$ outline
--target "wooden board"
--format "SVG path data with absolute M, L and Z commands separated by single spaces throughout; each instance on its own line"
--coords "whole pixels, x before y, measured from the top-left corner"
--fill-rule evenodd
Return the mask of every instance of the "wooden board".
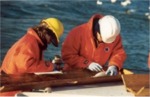
M 123 81 L 124 84 L 127 90 L 128 91 L 129 91 L 133 93 L 135 94 L 133 95 L 140 96 L 146 96 L 150 95 L 149 90 L 148 92 L 149 88 L 148 86 L 150 85 L 149 82 L 149 74 L 131 74 L 129 75 L 122 75 Z
M 63 72 L 63 74 L 52 74 L 40 75 L 30 74 L 12 75 L 1 75 L 1 83 L 0 92 L 4 92 L 18 90 L 24 90 L 39 89 L 47 87 L 53 87 L 62 86 L 75 85 L 90 84 L 106 82 L 110 82 L 121 81 L 121 77 L 120 75 L 116 76 L 107 76 L 95 78 L 93 77 L 96 73 L 97 72 L 93 72 L 86 70 L 77 70 L 75 71 Z
M 150 90 L 149 86 L 145 86 L 143 87 L 134 95 L 139 96 L 149 96 L 150 94 Z

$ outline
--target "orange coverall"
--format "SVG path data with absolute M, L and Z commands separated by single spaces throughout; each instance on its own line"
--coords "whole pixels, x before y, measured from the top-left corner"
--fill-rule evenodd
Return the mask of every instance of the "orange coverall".
M 52 63 L 44 61 L 43 52 L 46 49 L 43 49 L 44 44 L 34 30 L 30 28 L 29 30 L 28 28 L 27 34 L 26 34 L 11 47 L 7 53 L 3 61 L 1 69 L 6 73 L 9 74 L 13 74 L 26 73 L 41 72 L 52 71 L 54 67 Z
M 83 24 L 76 27 L 70 31 L 62 46 L 62 52 L 61 50 L 62 56 L 62 58 L 65 63 L 64 70 L 69 70 L 82 68 L 82 69 L 87 67 L 91 62 L 96 62 L 103 66 L 107 64 L 110 65 L 115 65 L 119 68 L 117 69 L 121 69 L 126 58 L 126 54 L 122 44 L 122 42 L 120 34 L 117 36 L 116 40 L 112 43 L 107 44 L 102 42 L 103 43 L 98 44 L 98 47 L 96 47 L 96 42 L 94 41 L 93 30 L 93 20 L 96 18 L 102 18 L 103 16 L 98 14 L 94 14 L 88 22 Z

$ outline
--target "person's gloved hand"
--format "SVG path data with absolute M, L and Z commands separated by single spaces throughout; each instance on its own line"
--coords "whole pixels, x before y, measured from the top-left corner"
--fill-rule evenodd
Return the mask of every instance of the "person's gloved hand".
M 55 55 L 54 60 L 53 58 L 52 62 L 54 65 L 54 70 L 58 70 L 59 71 L 63 69 L 62 65 L 63 63 L 62 59 L 60 55 Z
M 97 72 L 102 71 L 102 66 L 98 65 L 100 64 L 93 62 L 86 68 L 92 71 L 96 71 Z
M 118 74 L 117 67 L 113 65 L 114 66 L 109 66 L 106 72 L 106 74 L 111 76 L 116 75 Z

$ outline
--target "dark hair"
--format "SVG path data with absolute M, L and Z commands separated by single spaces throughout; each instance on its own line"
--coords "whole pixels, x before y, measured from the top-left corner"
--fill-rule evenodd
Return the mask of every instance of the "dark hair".
M 98 47 L 97 40 L 97 32 L 101 33 L 100 32 L 99 23 L 98 24 L 99 18 L 95 18 L 93 21 L 93 33 L 96 49 Z
M 96 33 L 97 34 L 98 31 L 100 34 L 99 22 L 98 24 L 99 18 L 95 18 L 93 21 L 93 35 L 96 39 L 97 37 Z
M 38 35 L 44 44 L 47 46 L 47 42 L 46 37 L 45 39 L 46 34 L 50 35 L 52 39 L 52 44 L 57 47 L 58 45 L 57 39 L 55 33 L 54 35 L 53 31 L 48 28 L 44 25 L 39 24 L 39 25 L 33 27 L 33 29 Z
M 45 36 L 47 33 L 47 32 L 44 26 L 42 25 L 38 25 L 31 28 L 33 28 L 33 29 L 37 34 L 42 41 L 47 48 L 47 42 Z

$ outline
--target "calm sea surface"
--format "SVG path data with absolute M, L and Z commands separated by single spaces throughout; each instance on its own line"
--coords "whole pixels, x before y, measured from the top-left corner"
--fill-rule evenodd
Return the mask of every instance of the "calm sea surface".
M 51 45 L 48 48 L 44 56 L 46 60 L 51 59 L 52 59 L 54 55 L 59 54 L 61 49 L 61 44 L 70 30 L 74 27 L 78 25 L 88 21 L 91 16 L 96 13 L 99 13 L 105 15 L 109 14 L 113 15 L 118 18 L 121 24 L 121 34 L 123 39 L 123 43 L 125 50 L 127 54 L 127 59 L 124 65 L 124 68 L 133 69 L 137 71 L 138 72 L 148 72 L 147 61 L 148 54 L 149 50 L 149 21 L 147 17 L 145 15 L 146 12 L 149 12 L 149 0 L 132 0 L 131 4 L 125 7 L 121 6 L 121 4 L 120 3 L 125 0 L 119 0 L 115 3 L 113 4 L 108 0 L 100 0 L 103 1 L 103 5 L 98 5 L 95 0 L 31 0 L 5 1 L 1 0 L 1 48 L 0 52 L 1 54 L 1 58 L 0 62 L 2 63 L 4 57 L 8 49 L 21 37 L 25 34 L 28 28 L 39 23 L 41 19 L 51 17 L 57 17 L 63 22 L 65 29 L 64 35 L 61 38 L 60 44 L 58 48 L 55 47 Z

